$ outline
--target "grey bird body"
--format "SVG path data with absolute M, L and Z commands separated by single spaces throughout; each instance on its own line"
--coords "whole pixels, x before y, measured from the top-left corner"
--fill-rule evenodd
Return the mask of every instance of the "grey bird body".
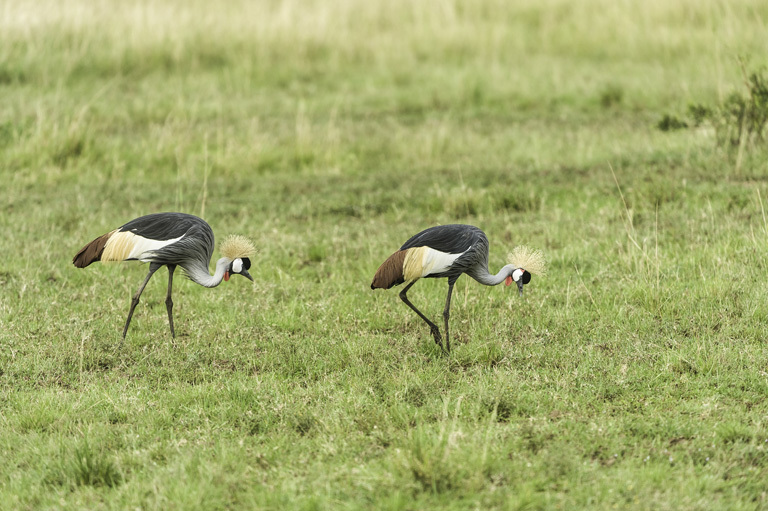
M 208 266 L 214 251 L 214 234 L 209 225 L 199 217 L 182 213 L 168 212 L 146 215 L 132 220 L 118 228 L 97 238 L 82 248 L 74 257 L 73 264 L 81 269 L 97 261 L 124 261 L 137 260 L 149 263 L 149 272 L 133 299 L 123 332 L 125 338 L 134 310 L 145 287 L 153 274 L 163 266 L 168 266 L 169 278 L 166 302 L 171 333 L 175 337 L 172 312 L 173 303 L 171 298 L 173 274 L 177 266 L 182 268 L 186 276 L 195 282 L 206 287 L 215 287 L 223 280 L 228 280 L 230 275 L 237 273 L 253 280 L 248 273 L 250 261 L 246 253 L 251 249 L 246 249 L 242 254 L 236 251 L 217 261 L 214 275 L 210 275 Z
M 486 284 L 492 276 L 488 270 L 489 244 L 488 238 L 482 230 L 472 225 L 454 224 L 448 224 L 427 229 L 415 235 L 403 244 L 400 250 L 425 246 L 435 250 L 449 254 L 462 254 L 450 266 L 447 270 L 440 273 L 426 275 L 425 278 L 440 278 L 445 277 L 455 280 L 465 273 L 480 282 L 490 286 L 495 284 Z M 496 284 L 500 283 L 503 279 L 502 277 Z
M 506 280 L 508 286 L 514 280 L 522 294 L 523 277 L 525 270 L 516 273 L 517 268 L 511 264 L 506 265 L 495 275 L 488 272 L 489 241 L 484 232 L 475 226 L 458 224 L 450 224 L 426 229 L 413 236 L 407 241 L 378 268 L 371 285 L 371 289 L 382 288 L 387 289 L 403 283 L 408 283 L 400 294 L 400 298 L 428 324 L 436 343 L 448 353 L 450 349 L 450 344 L 448 320 L 450 315 L 451 296 L 454 284 L 462 274 L 466 274 L 484 285 L 496 285 Z M 420 278 L 447 278 L 449 287 L 443 314 L 446 344 L 444 349 L 439 328 L 414 306 L 407 297 L 407 291 Z M 513 280 L 513 274 L 519 278 Z

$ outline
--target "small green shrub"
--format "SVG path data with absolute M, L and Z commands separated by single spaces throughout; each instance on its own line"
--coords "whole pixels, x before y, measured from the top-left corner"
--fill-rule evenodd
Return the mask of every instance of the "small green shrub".
M 740 94 L 736 92 L 730 94 L 712 119 L 718 133 L 718 137 L 721 141 L 736 146 L 746 142 L 763 141 L 768 117 L 768 78 L 761 72 L 754 72 L 744 79 L 748 95 Z
M 687 128 L 688 124 L 675 115 L 665 114 L 662 118 L 657 124 L 657 128 L 663 131 L 672 131 Z
M 762 70 L 748 73 L 742 61 L 741 65 L 746 92 L 732 92 L 720 105 L 712 107 L 698 103 L 689 105 L 687 114 L 689 119 L 683 119 L 673 114 L 665 114 L 657 124 L 657 128 L 663 131 L 670 131 L 692 127 L 697 127 L 708 124 L 714 127 L 719 145 L 732 146 L 753 145 L 765 141 L 766 127 L 768 123 L 768 78 Z
M 710 118 L 714 115 L 714 109 L 701 104 L 690 104 L 688 108 L 688 112 L 693 122 L 693 126 L 697 127 L 705 123 Z

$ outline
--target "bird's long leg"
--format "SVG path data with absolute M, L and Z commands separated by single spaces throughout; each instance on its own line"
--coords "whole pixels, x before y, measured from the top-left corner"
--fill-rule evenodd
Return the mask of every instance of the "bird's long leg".
M 132 299 L 130 310 L 127 318 L 123 332 L 122 337 L 120 344 L 122 346 L 124 340 L 131 321 L 132 316 L 134 312 L 135 308 L 139 302 L 139 299 L 152 275 L 162 266 L 158 264 L 154 263 L 150 263 L 149 271 L 144 281 Z
M 448 284 L 449 286 L 446 301 L 444 312 L 443 312 L 445 332 L 446 352 L 450 352 L 449 326 L 449 322 L 451 301 L 452 292 L 455 281 L 451 281 L 449 280 Z
M 399 295 L 402 301 L 407 305 L 415 312 L 430 326 L 431 332 L 434 338 L 436 343 L 440 346 L 443 351 L 445 351 L 442 342 L 439 330 L 439 328 L 432 322 L 413 305 L 409 300 L 407 296 L 407 292 L 410 288 L 415 282 L 415 281 L 409 284 L 401 291 Z
M 170 328 L 171 333 L 173 338 L 175 338 L 175 334 L 174 330 L 172 310 L 173 308 L 172 291 L 173 274 L 177 265 L 168 264 L 170 265 L 167 265 L 169 273 L 168 287 L 166 301 L 165 301 L 167 309 Z

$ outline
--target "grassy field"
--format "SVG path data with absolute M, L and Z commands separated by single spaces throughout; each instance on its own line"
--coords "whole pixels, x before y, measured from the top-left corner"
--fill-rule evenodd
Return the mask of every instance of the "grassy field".
M 157 1 L 20 0 L 0 6 L 0 509 L 660 509 L 765 509 L 768 505 L 768 256 L 768 153 L 758 147 L 737 152 L 718 145 L 711 127 L 662 132 L 655 125 L 666 112 L 681 116 L 690 102 L 717 105 L 732 91 L 745 91 L 737 58 L 746 57 L 750 69 L 765 67 L 768 4 L 762 0 L 662 1 L 345 0 Z M 462 276 L 454 293 L 451 356 L 442 356 L 421 320 L 390 291 L 369 290 L 376 267 L 410 236 L 427 226 L 470 222 L 488 233 L 494 274 L 518 243 L 543 249 L 549 258 L 549 276 L 533 279 L 522 300 L 512 288 L 488 288 Z M 165 269 L 148 285 L 122 350 L 117 347 L 131 298 L 147 270 L 137 265 L 95 265 L 80 271 L 70 261 L 84 243 L 142 214 L 177 210 L 204 216 L 221 240 L 228 232 L 249 235 L 260 247 L 251 270 L 255 284 L 238 277 L 211 291 L 177 278 L 175 341 L 170 338 L 165 311 Z M 429 315 L 439 320 L 447 287 L 444 281 L 419 281 L 408 296 Z

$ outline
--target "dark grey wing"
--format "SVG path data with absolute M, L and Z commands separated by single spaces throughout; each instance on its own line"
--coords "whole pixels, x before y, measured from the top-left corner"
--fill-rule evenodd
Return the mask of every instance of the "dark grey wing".
M 161 241 L 180 237 L 189 231 L 189 229 L 201 223 L 208 225 L 201 219 L 192 215 L 180 213 L 166 212 L 146 215 L 135 219 L 123 225 L 119 230 L 121 232 L 129 231 L 144 238 Z
M 120 231 L 128 231 L 145 238 L 156 240 L 167 240 L 177 238 L 182 239 L 153 251 L 155 261 L 165 264 L 177 264 L 183 267 L 190 266 L 197 266 L 206 270 L 213 254 L 215 243 L 214 234 L 207 222 L 193 215 L 178 213 L 159 213 L 143 216 L 131 221 L 121 227 Z
M 208 269 L 208 265 L 213 254 L 214 240 L 213 232 L 210 228 L 206 229 L 194 225 L 179 241 L 158 249 L 154 251 L 157 257 L 167 262 L 180 265 L 184 267 L 192 265 L 198 265 L 202 268 Z
M 403 244 L 400 250 L 411 248 L 426 246 L 444 253 L 453 254 L 465 252 L 472 246 L 484 240 L 487 246 L 487 239 L 483 231 L 474 226 L 458 224 L 449 224 L 426 229 L 415 235 Z

